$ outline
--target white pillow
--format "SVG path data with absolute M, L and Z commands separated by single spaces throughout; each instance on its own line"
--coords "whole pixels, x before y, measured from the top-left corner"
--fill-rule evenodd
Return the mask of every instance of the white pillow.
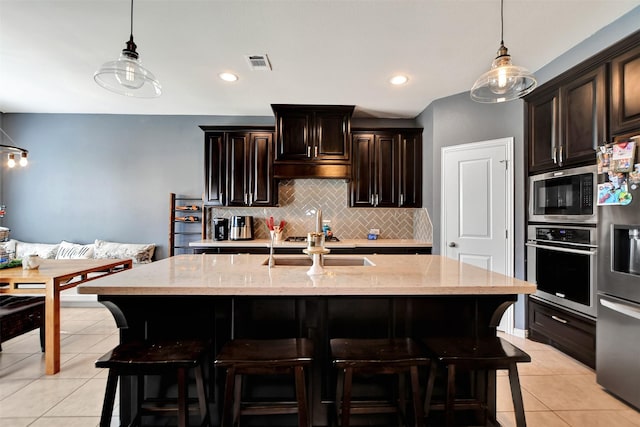
M 135 264 L 151 263 L 155 249 L 155 244 L 138 244 L 111 242 L 95 239 L 94 258 L 123 259 L 131 258 Z
M 8 241 L 4 242 L 0 242 L 0 246 L 4 247 L 4 248 L 7 253 L 11 253 L 15 255 L 16 245 L 16 240 L 12 239 Z
M 18 241 L 16 239 L 16 258 L 21 259 L 27 256 L 32 254 L 36 254 L 42 258 L 49 259 L 55 259 L 58 250 L 59 244 L 30 243 Z
M 59 246 L 55 259 L 92 259 L 94 256 L 94 244 L 83 245 L 69 242 L 65 241 L 62 241 Z

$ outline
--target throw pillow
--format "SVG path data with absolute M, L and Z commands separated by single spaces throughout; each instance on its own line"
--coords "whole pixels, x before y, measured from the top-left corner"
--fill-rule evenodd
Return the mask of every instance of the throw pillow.
M 65 241 L 62 241 L 59 246 L 55 259 L 92 259 L 94 256 L 94 244 L 83 245 L 69 242 Z
M 59 244 L 52 244 L 36 243 L 22 242 L 16 240 L 16 258 L 21 259 L 27 256 L 32 254 L 36 254 L 42 258 L 47 259 L 55 259 L 58 250 Z
M 142 244 L 122 243 L 106 241 L 95 239 L 94 256 L 96 258 L 123 259 L 131 258 L 134 264 L 138 264 L 151 263 L 155 249 L 155 244 Z

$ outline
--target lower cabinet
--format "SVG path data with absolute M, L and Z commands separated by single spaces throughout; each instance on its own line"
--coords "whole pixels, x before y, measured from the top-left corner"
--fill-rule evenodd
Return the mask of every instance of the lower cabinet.
M 595 369 L 595 356 L 596 324 L 595 320 L 567 311 L 534 298 L 528 297 L 528 326 L 530 339 L 550 345 L 560 350 L 590 367 Z

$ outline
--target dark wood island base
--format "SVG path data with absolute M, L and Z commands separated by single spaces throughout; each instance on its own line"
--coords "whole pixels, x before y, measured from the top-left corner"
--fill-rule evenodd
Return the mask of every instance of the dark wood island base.
M 310 373 L 311 388 L 309 398 L 312 426 L 334 426 L 335 370 L 331 365 L 329 342 L 330 338 L 384 338 L 409 336 L 417 339 L 440 336 L 458 336 L 471 337 L 496 336 L 495 328 L 504 312 L 516 299 L 517 295 L 402 296 L 394 297 L 372 296 L 284 296 L 278 297 L 184 296 L 154 296 L 99 295 L 99 300 L 112 312 L 120 330 L 121 343 L 143 338 L 154 339 L 178 337 L 183 338 L 205 338 L 211 341 L 210 361 L 205 367 L 205 383 L 208 389 L 213 425 L 219 425 L 223 399 L 224 373 L 213 368 L 213 359 L 224 343 L 233 338 L 286 338 L 297 337 L 313 339 L 315 354 Z M 130 420 L 134 405 L 135 391 L 131 382 L 123 380 L 120 399 L 121 422 L 126 425 Z M 248 418 L 246 425 L 296 425 L 296 417 L 286 415 L 276 420 L 257 417 Z M 495 388 L 484 397 L 495 414 Z M 427 374 L 426 370 L 420 377 L 424 387 Z M 277 386 L 265 382 L 264 387 Z

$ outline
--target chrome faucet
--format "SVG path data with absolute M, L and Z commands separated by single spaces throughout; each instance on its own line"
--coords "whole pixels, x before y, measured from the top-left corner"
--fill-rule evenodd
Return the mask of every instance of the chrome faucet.
M 316 214 L 316 232 L 322 232 L 322 211 L 321 209 L 317 209 Z
M 316 233 L 321 233 L 323 232 L 322 227 L 322 211 L 319 207 L 316 212 Z M 319 254 L 319 263 L 322 268 L 324 265 L 324 256 L 323 254 Z
M 269 268 L 274 267 L 275 264 L 273 254 L 274 256 L 274 250 L 273 245 L 274 247 L 275 232 L 270 231 L 270 244 L 269 259 L 268 264 Z

